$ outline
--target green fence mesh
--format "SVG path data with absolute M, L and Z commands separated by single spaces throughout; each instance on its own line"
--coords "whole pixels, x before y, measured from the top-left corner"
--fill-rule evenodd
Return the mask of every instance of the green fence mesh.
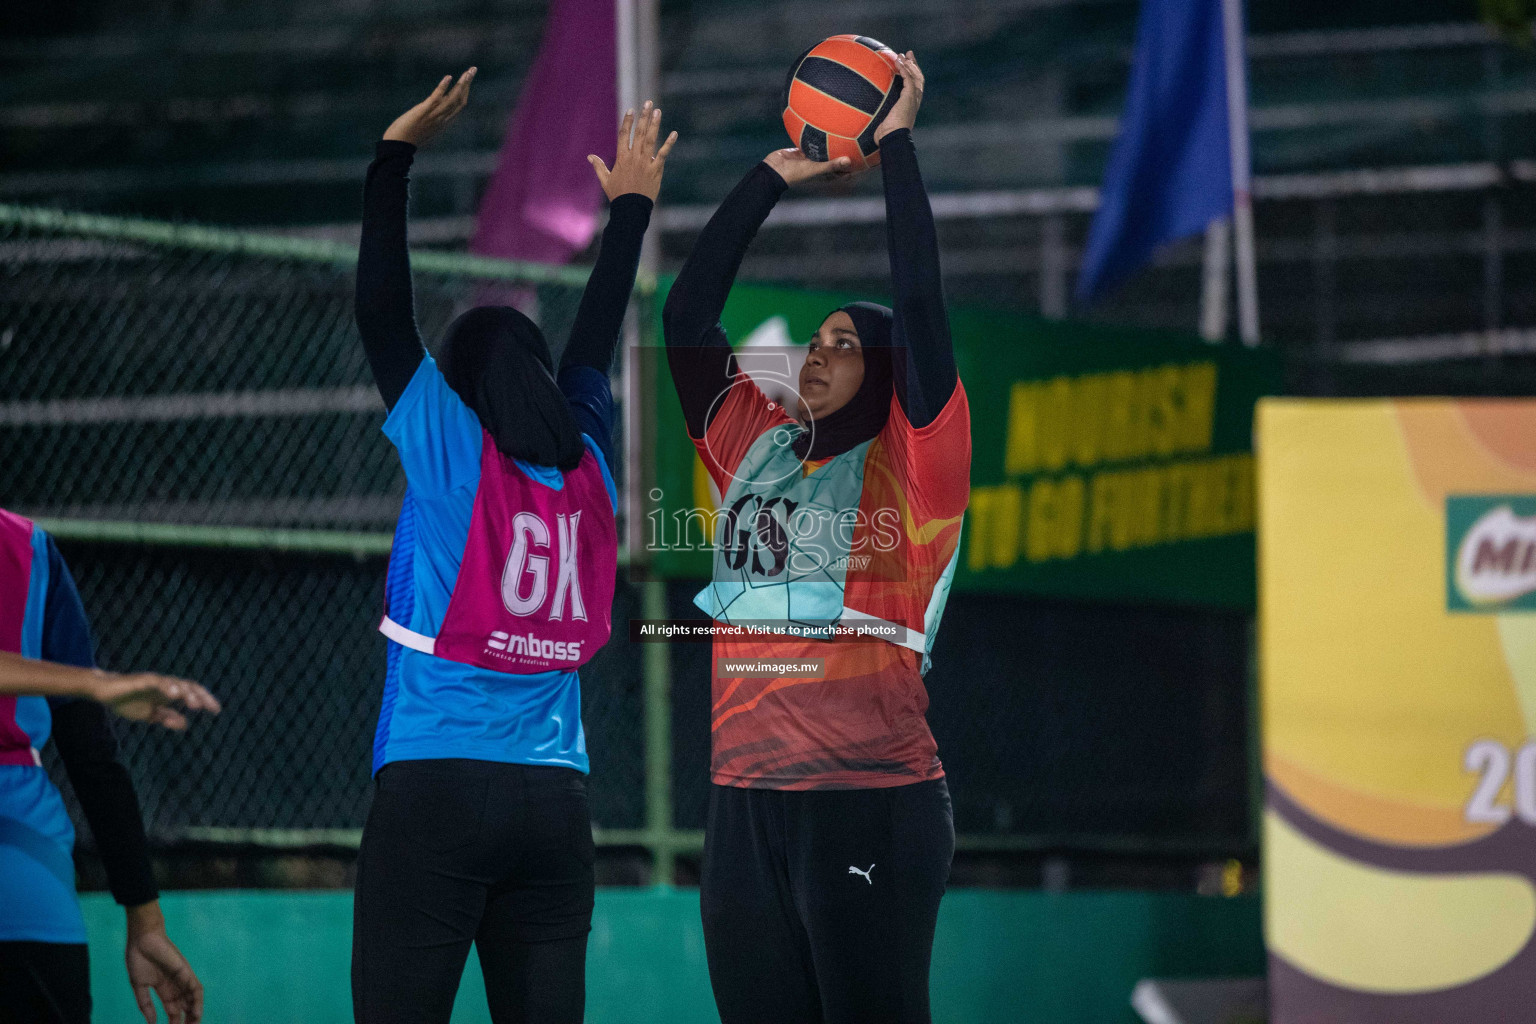
M 120 729 L 127 762 L 133 770 L 150 835 L 161 844 L 187 841 L 300 845 L 353 842 L 367 812 L 373 737 L 384 671 L 384 641 L 375 630 L 383 594 L 384 559 L 380 557 L 64 541 L 60 548 L 73 570 L 98 637 L 99 657 L 105 666 L 145 666 L 208 681 L 226 705 L 223 715 L 199 721 L 185 736 L 139 726 Z M 583 669 L 583 715 L 592 765 L 591 800 L 595 824 L 605 831 L 644 825 L 644 762 L 639 658 L 624 645 L 610 645 Z M 615 622 L 638 614 L 633 591 L 622 585 L 616 599 Z
M 0 271 L 4 276 L 4 323 L 0 338 L 0 463 L 6 467 L 4 500 L 13 508 L 36 516 L 94 520 L 387 531 L 398 511 L 404 479 L 380 428 L 383 416 L 352 321 L 354 250 L 345 246 L 0 207 Z M 416 259 L 415 307 L 424 338 L 436 339 L 452 317 L 488 293 L 518 288 L 535 294 L 537 315 L 554 345 L 563 344 L 579 301 L 583 274 L 426 253 Z

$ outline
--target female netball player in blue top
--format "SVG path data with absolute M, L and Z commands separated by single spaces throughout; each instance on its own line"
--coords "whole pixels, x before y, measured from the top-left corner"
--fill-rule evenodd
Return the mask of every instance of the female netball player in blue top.
M 616 572 L 615 489 L 610 472 L 613 409 L 608 374 L 635 275 L 642 240 L 675 134 L 657 149 L 660 113 L 649 105 L 624 117 L 613 169 L 589 157 L 611 204 L 609 222 L 557 373 L 539 327 L 513 307 L 475 307 L 453 321 L 434 358 L 424 350 L 415 325 L 406 235 L 407 175 L 415 151 L 464 108 L 474 68 L 450 87 L 450 78 L 388 128 L 367 173 L 355 310 L 367 357 L 389 413 L 384 428 L 404 464 L 407 488 L 392 550 L 381 629 L 390 639 L 385 688 L 375 744 L 376 787 L 358 858 L 352 972 L 355 1018 L 362 1024 L 447 1022 L 471 942 L 480 956 L 492 1018 L 498 1023 L 582 1021 L 585 951 L 593 904 L 593 847 L 585 784 L 586 757 L 577 670 L 606 641 Z

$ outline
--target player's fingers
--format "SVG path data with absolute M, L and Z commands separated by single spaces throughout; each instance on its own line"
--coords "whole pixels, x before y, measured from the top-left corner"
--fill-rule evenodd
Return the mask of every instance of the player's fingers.
M 670 134 L 665 141 L 656 154 L 656 160 L 664 162 L 672 150 L 678 138 L 678 133 L 674 130 Z
M 173 731 L 183 731 L 188 727 L 188 722 L 185 716 L 171 708 L 162 706 L 154 710 L 149 717 L 149 722 Z
M 188 1024 L 199 1024 L 203 1016 L 204 992 L 201 982 L 193 975 L 191 979 L 190 1002 L 190 1007 L 188 1015 Z M 191 974 L 190 967 L 187 972 Z
M 111 696 L 122 700 L 139 699 L 147 702 L 153 706 L 159 706 L 171 701 L 180 700 L 182 692 L 180 681 L 173 678 L 150 674 L 139 674 L 118 678 L 110 691 Z
M 171 1021 L 180 1023 L 186 1020 L 191 1009 L 191 992 L 184 978 L 179 971 L 158 987 L 157 991 Z
M 608 164 L 602 163 L 602 157 L 595 157 L 588 153 L 586 162 L 591 164 L 591 170 L 598 175 L 598 182 L 607 193 L 608 188 L 608 176 L 611 172 L 608 169 Z
M 179 702 L 184 709 L 191 711 L 217 713 L 220 709 L 217 700 L 204 688 L 195 684 L 182 683 Z
M 656 142 L 658 137 L 661 120 L 661 111 L 659 107 L 654 107 L 651 112 L 646 124 L 646 136 L 643 152 L 647 157 L 654 156 L 656 150 Z
M 173 980 L 177 988 L 176 998 L 189 1024 L 194 1024 L 202 1015 L 203 991 L 201 983 L 189 965 L 183 960 L 174 971 Z
M 453 89 L 451 96 L 456 111 L 466 105 L 470 86 L 477 73 L 477 67 L 471 67 L 461 74 Z
M 135 1000 L 147 1024 L 155 1024 L 156 1014 L 153 1000 L 150 994 L 149 986 L 134 984 L 132 988 Z
M 209 690 L 199 684 L 186 681 L 182 681 L 184 706 L 192 710 L 203 711 L 213 714 L 219 713 L 222 709 L 220 702 Z
M 440 81 L 436 87 L 422 103 L 429 106 L 434 104 L 447 94 L 449 86 L 453 79 L 453 75 L 445 75 Z
M 628 109 L 625 114 L 620 126 L 618 140 L 618 151 L 620 154 L 631 147 L 631 137 L 635 113 L 633 109 Z
M 642 105 L 636 118 L 634 135 L 631 148 L 638 149 L 642 154 L 649 155 L 651 151 L 650 142 L 650 133 L 653 120 L 654 106 L 653 101 L 647 100 Z

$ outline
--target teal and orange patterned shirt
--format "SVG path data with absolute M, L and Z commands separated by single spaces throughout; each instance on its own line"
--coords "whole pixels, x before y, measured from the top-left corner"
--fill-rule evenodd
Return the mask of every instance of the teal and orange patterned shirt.
M 968 503 L 971 444 L 967 395 L 959 383 L 936 418 L 922 429 L 913 426 L 894 397 L 886 426 L 872 439 L 822 462 L 800 462 L 791 449 L 802 428 L 742 373 L 694 446 L 723 498 L 717 525 L 712 582 L 695 600 L 718 623 L 795 630 L 795 635 L 716 636 L 712 648 L 712 782 L 723 785 L 769 789 L 883 788 L 939 778 L 944 774 L 925 715 L 928 703 L 923 676 L 954 572 L 964 511 Z M 819 669 L 762 676 L 748 666 L 764 659 L 819 662 Z

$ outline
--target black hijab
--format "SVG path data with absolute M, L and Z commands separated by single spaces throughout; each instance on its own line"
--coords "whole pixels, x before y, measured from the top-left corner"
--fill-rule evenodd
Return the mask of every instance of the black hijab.
M 446 382 L 475 413 L 502 455 L 540 465 L 572 470 L 579 464 L 585 447 L 565 398 L 556 385 L 551 354 L 538 325 L 511 306 L 479 306 L 464 313 L 449 326 L 436 358 Z
M 844 406 L 814 422 L 811 428 L 802 432 L 791 445 L 795 453 L 802 460 L 818 461 L 843 453 L 878 434 L 887 422 L 894 388 L 891 340 L 892 332 L 892 311 L 887 307 L 869 302 L 854 302 L 833 311 L 847 313 L 853 321 L 863 355 L 864 375 L 858 391 Z

